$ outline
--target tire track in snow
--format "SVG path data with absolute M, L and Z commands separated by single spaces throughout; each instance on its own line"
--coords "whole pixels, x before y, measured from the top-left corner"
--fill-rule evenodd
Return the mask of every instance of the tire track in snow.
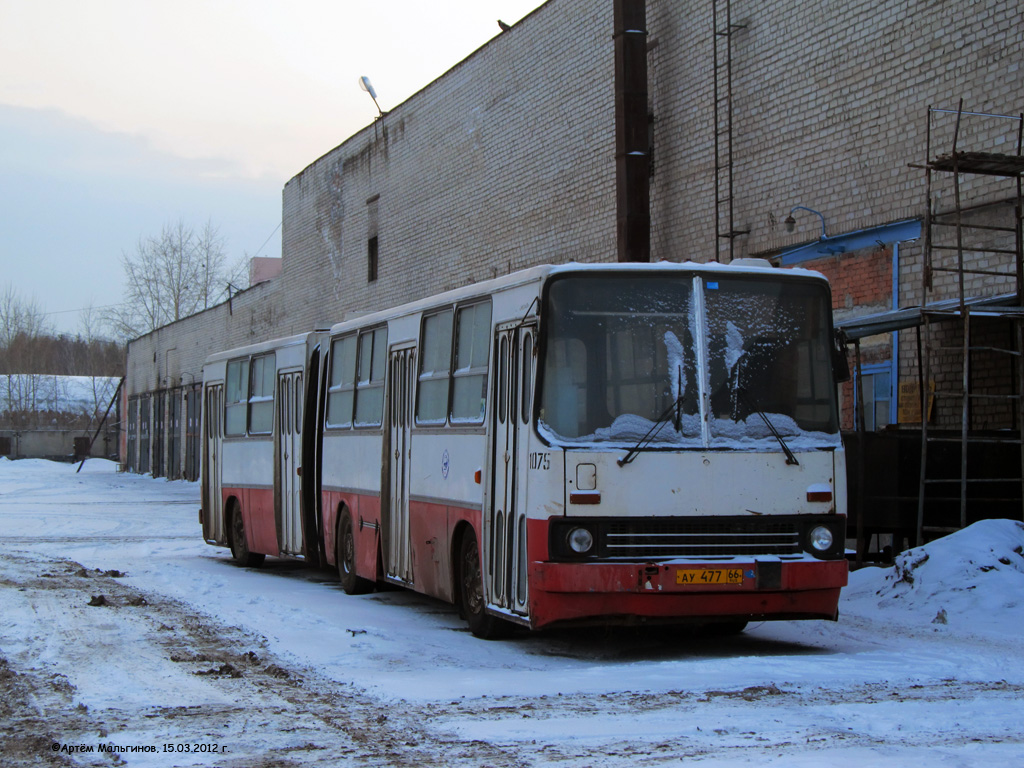
M 429 713 L 375 701 L 362 690 L 323 679 L 310 670 L 295 668 L 269 654 L 261 637 L 220 623 L 179 603 L 142 592 L 119 581 L 120 573 L 89 571 L 73 561 L 0 553 L 0 586 L 5 592 L 0 638 L 7 659 L 0 668 L 0 680 L 14 693 L 26 691 L 15 711 L 0 709 L 0 728 L 10 736 L 2 753 L 25 755 L 25 765 L 110 765 L 107 756 L 78 754 L 66 762 L 47 762 L 51 740 L 62 743 L 141 745 L 211 743 L 227 746 L 227 754 L 173 754 L 174 765 L 214 765 L 223 768 L 363 764 L 404 767 L 461 764 L 511 768 L 525 765 L 511 750 L 430 730 L 426 722 Z M 123 676 L 125 700 L 111 700 L 108 679 Z M 148 677 L 148 689 L 139 693 L 140 677 Z

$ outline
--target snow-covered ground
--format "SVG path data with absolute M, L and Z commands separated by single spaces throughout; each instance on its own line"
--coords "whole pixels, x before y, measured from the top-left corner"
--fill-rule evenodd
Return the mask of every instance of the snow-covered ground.
M 74 465 L 0 459 L 0 763 L 6 765 L 275 766 L 343 765 L 644 766 L 986 766 L 1024 765 L 1024 524 L 1007 520 L 985 522 L 902 556 L 895 568 L 856 571 L 842 597 L 840 622 L 764 622 L 733 638 L 708 638 L 666 629 L 582 630 L 520 635 L 500 643 L 473 639 L 450 606 L 399 590 L 347 597 L 330 574 L 271 558 L 261 570 L 237 568 L 226 551 L 203 544 L 197 518 L 199 488 L 193 484 L 116 473 L 111 462 L 89 460 L 78 475 Z M 157 750 L 69 754 L 68 746 L 101 744 Z

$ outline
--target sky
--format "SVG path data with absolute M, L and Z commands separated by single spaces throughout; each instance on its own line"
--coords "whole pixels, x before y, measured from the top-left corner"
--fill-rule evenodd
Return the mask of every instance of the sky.
M 392 109 L 499 33 L 498 19 L 513 25 L 541 4 L 540 0 L 376 0 L 89 0 L 0 0 L 0 291 L 11 285 L 23 299 L 36 300 L 57 332 L 80 332 L 83 308 L 118 304 L 123 290 L 121 255 L 133 253 L 138 241 L 180 221 L 199 229 L 210 220 L 225 239 L 229 262 L 253 256 L 280 256 L 281 192 L 286 180 L 374 120 L 378 110 L 359 86 L 359 77 L 369 76 L 383 110 Z

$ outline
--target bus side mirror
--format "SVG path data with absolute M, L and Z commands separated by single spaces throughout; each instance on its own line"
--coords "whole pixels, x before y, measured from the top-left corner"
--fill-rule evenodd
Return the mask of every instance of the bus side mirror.
M 847 338 L 845 332 L 841 329 L 834 329 L 833 336 L 833 343 L 831 353 L 834 382 L 839 383 L 849 381 L 851 377 L 850 369 L 847 357 Z

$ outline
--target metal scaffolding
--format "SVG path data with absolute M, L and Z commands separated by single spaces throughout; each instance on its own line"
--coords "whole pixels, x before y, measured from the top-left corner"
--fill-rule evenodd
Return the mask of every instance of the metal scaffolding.
M 1022 194 L 1024 115 L 1012 116 L 964 111 L 962 101 L 957 110 L 927 109 L 927 162 L 920 166 L 925 171 L 927 194 L 923 256 L 921 322 L 918 339 L 921 454 L 917 517 L 917 543 L 968 526 L 970 505 L 978 507 L 971 520 L 987 516 L 982 507 L 1024 497 L 1024 261 L 1022 257 Z M 965 150 L 965 119 L 985 124 L 971 133 L 977 143 L 1016 147 L 1013 155 Z M 933 407 L 952 401 L 959 414 L 959 429 L 943 429 L 930 426 Z M 941 132 L 937 121 L 954 120 L 950 152 L 932 157 L 932 138 Z M 1005 462 L 977 461 L 979 454 L 989 456 L 1001 445 L 1020 454 L 1020 462 L 1007 472 Z M 997 294 L 1016 297 L 1010 304 L 984 300 Z M 994 123 L 1013 128 L 1011 141 Z M 964 204 L 980 195 L 984 204 Z M 953 380 L 947 373 L 959 367 L 958 376 Z M 985 372 L 975 370 L 983 360 Z M 952 202 L 941 202 L 951 192 Z M 942 378 L 941 387 L 932 377 Z

